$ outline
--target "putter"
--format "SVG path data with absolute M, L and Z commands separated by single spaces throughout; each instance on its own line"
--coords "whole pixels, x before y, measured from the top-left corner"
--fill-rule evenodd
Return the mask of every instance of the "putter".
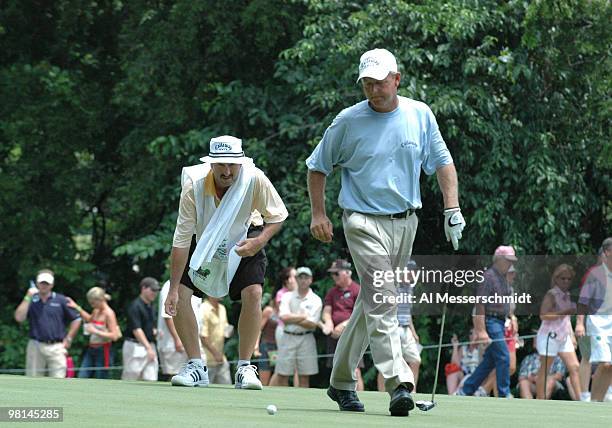
M 416 407 L 420 410 L 425 412 L 431 410 L 436 406 L 435 400 L 435 394 L 438 378 L 441 353 L 441 349 L 443 337 L 445 321 L 446 310 L 447 306 L 445 302 L 443 309 L 442 319 L 441 324 L 439 338 L 438 350 L 436 367 L 435 376 L 434 382 L 432 390 L 432 396 L 431 400 L 419 400 L 415 402 Z
M 547 393 L 547 385 L 548 369 L 547 365 L 548 359 L 548 353 L 549 339 L 551 338 L 555 339 L 557 335 L 556 332 L 552 331 L 548 333 L 546 341 L 546 352 L 545 361 L 544 372 L 545 370 L 544 379 L 544 398 L 545 400 L 547 396 L 546 391 Z

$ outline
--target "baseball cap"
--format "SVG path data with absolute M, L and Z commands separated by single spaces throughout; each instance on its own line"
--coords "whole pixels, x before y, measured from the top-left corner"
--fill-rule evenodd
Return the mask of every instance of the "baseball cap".
M 39 283 L 44 282 L 49 284 L 52 285 L 54 284 L 54 277 L 51 273 L 47 272 L 42 272 L 37 275 L 36 279 L 36 283 Z
M 516 261 L 518 260 L 516 256 L 514 248 L 511 246 L 506 246 L 502 245 L 498 247 L 497 247 L 494 253 L 494 256 L 499 256 L 504 258 L 510 261 Z
M 199 159 L 203 162 L 212 163 L 246 164 L 252 162 L 252 158 L 245 157 L 242 147 L 242 140 L 233 136 L 225 135 L 224 136 L 214 137 L 210 141 L 209 155 Z
M 305 275 L 312 277 L 313 275 L 311 269 L 307 267 L 298 267 L 296 270 L 296 276 Z
M 159 282 L 154 278 L 150 277 L 146 277 L 142 279 L 140 283 L 140 287 L 145 287 L 149 288 L 154 291 L 159 291 L 160 289 Z
M 341 259 L 337 259 L 337 260 L 333 262 L 329 269 L 326 271 L 331 273 L 333 272 L 337 272 L 343 270 L 351 270 L 352 265 L 347 260 Z
M 396 59 L 392 53 L 385 49 L 374 49 L 364 53 L 360 59 L 358 83 L 363 77 L 369 77 L 378 80 L 384 80 L 390 72 L 397 73 L 398 69 Z

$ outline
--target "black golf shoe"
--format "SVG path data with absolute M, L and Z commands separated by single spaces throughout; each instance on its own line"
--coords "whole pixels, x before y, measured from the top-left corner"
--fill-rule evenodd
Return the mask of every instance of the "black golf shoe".
M 364 406 L 359 400 L 355 391 L 340 390 L 330 386 L 327 391 L 327 395 L 334 401 L 337 402 L 340 410 L 342 411 L 365 412 Z
M 410 410 L 414 409 L 414 402 L 412 397 L 406 386 L 401 384 L 392 392 L 390 401 L 389 410 L 392 416 L 408 416 Z

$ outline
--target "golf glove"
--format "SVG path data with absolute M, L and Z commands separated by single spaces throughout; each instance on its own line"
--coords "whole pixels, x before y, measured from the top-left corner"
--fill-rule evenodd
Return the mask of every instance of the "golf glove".
M 462 232 L 466 224 L 459 207 L 449 208 L 444 210 L 444 228 L 447 241 L 451 241 L 453 246 L 454 250 L 458 250 L 459 245 L 458 241 L 462 238 Z

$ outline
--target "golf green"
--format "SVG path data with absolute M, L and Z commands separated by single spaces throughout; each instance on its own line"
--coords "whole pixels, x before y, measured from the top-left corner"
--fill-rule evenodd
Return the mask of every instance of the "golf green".
M 414 409 L 408 418 L 395 418 L 388 416 L 388 394 L 375 392 L 360 392 L 359 396 L 366 408 L 365 414 L 339 412 L 335 403 L 329 400 L 323 389 L 266 388 L 262 391 L 235 390 L 229 385 L 214 385 L 207 388 L 178 388 L 162 382 L 139 382 L 108 380 L 31 378 L 20 376 L 0 375 L 0 407 L 53 406 L 63 407 L 63 422 L 58 426 L 67 427 L 224 427 L 229 428 L 244 427 L 296 425 L 310 427 L 347 426 L 390 427 L 395 426 L 464 427 L 484 426 L 488 428 L 513 426 L 518 427 L 592 427 L 609 426 L 612 416 L 612 403 L 586 403 L 562 401 L 513 400 L 486 398 L 438 396 L 436 407 L 427 413 Z M 277 405 L 277 415 L 268 415 L 266 408 L 269 404 Z M 417 399 L 430 399 L 427 394 L 417 394 Z

